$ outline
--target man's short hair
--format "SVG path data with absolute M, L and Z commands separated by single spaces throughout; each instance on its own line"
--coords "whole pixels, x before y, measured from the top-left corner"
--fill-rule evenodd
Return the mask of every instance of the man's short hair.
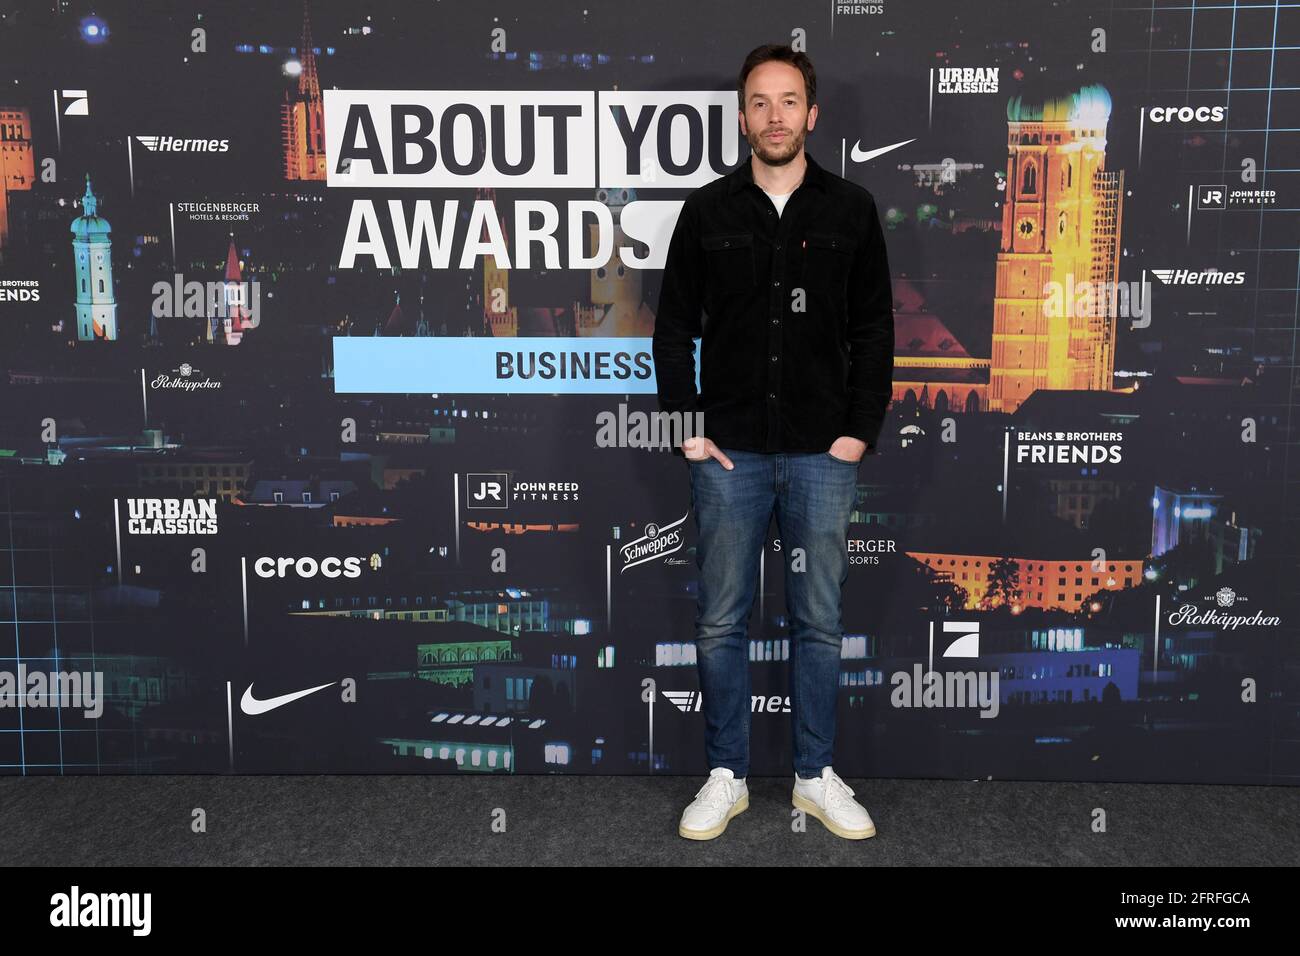
M 788 63 L 801 71 L 805 82 L 807 106 L 810 110 L 816 103 L 816 73 L 810 58 L 803 52 L 794 50 L 790 45 L 772 44 L 765 44 L 754 49 L 748 54 L 740 71 L 737 86 L 737 90 L 740 110 L 745 111 L 745 86 L 748 75 L 760 64 L 774 60 Z

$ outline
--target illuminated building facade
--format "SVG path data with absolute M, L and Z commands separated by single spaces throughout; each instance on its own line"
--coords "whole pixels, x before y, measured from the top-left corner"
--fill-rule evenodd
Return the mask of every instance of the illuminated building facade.
M 0 261 L 3 261 L 3 253 L 8 241 L 8 193 L 16 191 L 30 191 L 34 177 L 34 164 L 32 151 L 30 117 L 26 109 L 0 107 Z
M 989 359 L 972 356 L 938 316 L 926 311 L 924 300 L 917 288 L 904 278 L 893 282 L 895 317 L 895 360 L 891 401 L 903 410 L 914 403 L 918 407 L 933 410 L 941 414 L 985 411 L 988 405 Z
M 137 466 L 138 485 L 143 488 L 163 487 L 182 490 L 187 496 L 217 498 L 228 503 L 241 492 L 248 479 L 251 466 L 251 459 L 200 456 L 193 458 L 160 457 Z
M 968 591 L 966 609 L 976 609 L 989 593 L 991 567 L 999 561 L 1010 561 L 1014 566 L 1012 586 L 1019 590 L 1020 596 L 1016 604 L 1022 608 L 1077 610 L 1090 595 L 1102 590 L 1121 590 L 1141 585 L 1144 568 L 1143 560 L 1109 560 L 1104 571 L 1094 570 L 1091 560 L 1058 560 L 1010 557 L 1005 559 L 992 555 L 957 554 L 907 551 L 909 556 L 933 569 L 940 579 L 946 580 Z
M 1198 541 L 1208 542 L 1213 550 L 1216 575 L 1226 567 L 1253 559 L 1261 532 L 1260 527 L 1248 525 L 1234 508 L 1228 507 L 1222 494 L 1210 491 L 1200 491 L 1194 487 L 1187 489 L 1173 489 L 1157 486 L 1152 497 L 1152 557 L 1158 557 L 1181 544 Z
M 1109 296 L 1101 308 L 1048 310 L 1044 306 L 1050 284 L 1069 291 L 1089 283 L 1092 289 L 1116 289 L 1124 173 L 1105 170 L 1106 131 L 1112 103 L 1106 88 L 1095 84 L 1037 99 L 1015 96 L 1008 103 L 1008 154 L 1000 249 L 996 265 L 989 409 L 1013 413 L 1036 389 L 1107 390 L 1112 388 L 1116 326 L 1114 296 Z

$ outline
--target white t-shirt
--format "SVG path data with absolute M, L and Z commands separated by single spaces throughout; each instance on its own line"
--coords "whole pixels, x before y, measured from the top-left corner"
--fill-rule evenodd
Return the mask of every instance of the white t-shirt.
M 793 191 L 780 195 L 768 193 L 769 197 L 773 200 L 779 216 L 782 214 L 784 206 L 789 198 L 793 193 Z

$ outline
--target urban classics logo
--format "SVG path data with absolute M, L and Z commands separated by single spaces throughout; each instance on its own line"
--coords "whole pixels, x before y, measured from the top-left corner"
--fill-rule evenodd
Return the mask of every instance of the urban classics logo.
M 216 534 L 218 530 L 216 504 L 216 499 L 178 499 L 128 498 L 128 533 L 132 535 L 171 535 Z
M 1198 271 L 1183 269 L 1154 269 L 1150 270 L 1163 284 L 1172 285 L 1237 285 L 1245 283 L 1245 272 L 1226 272 L 1214 268 Z
M 682 548 L 684 541 L 684 524 L 688 513 L 670 524 L 662 527 L 653 522 L 646 523 L 644 536 L 627 543 L 620 550 L 624 561 L 620 574 L 633 567 L 676 552 Z
M 300 578 L 309 579 L 319 574 L 327 578 L 357 578 L 361 576 L 363 563 L 367 559 L 354 556 L 341 559 L 337 557 L 328 557 L 321 559 L 310 557 L 258 557 L 254 562 L 254 571 L 260 578 L 284 578 L 292 574 Z M 377 570 L 378 562 L 371 560 L 370 567 Z
M 999 93 L 999 68 L 937 68 L 938 80 L 936 92 L 940 94 L 991 93 Z
M 702 693 L 697 691 L 660 691 L 679 711 L 686 713 L 700 713 L 702 705 Z M 751 695 L 751 713 L 791 713 L 790 697 Z
M 89 927 L 131 927 L 133 936 L 148 936 L 151 931 L 151 892 L 81 893 L 78 885 L 72 885 L 69 893 L 56 893 L 51 898 L 50 926 L 62 928 Z
M 173 377 L 161 372 L 150 384 L 153 389 L 164 388 L 189 390 L 198 389 L 221 388 L 221 380 L 214 380 L 204 376 L 200 379 L 201 370 L 195 369 L 188 363 L 183 363 L 172 371 L 176 373 Z
M 1122 459 L 1122 432 L 1016 432 L 1015 460 L 1017 464 L 1081 464 L 1120 463 Z
M 951 671 L 937 672 L 932 669 L 934 636 L 932 622 L 930 637 L 930 667 L 923 672 L 921 663 L 913 665 L 912 671 L 896 671 L 889 680 L 895 686 L 890 697 L 891 707 L 900 708 L 980 708 L 980 718 L 997 718 L 1000 705 L 998 671 Z M 944 658 L 979 658 L 979 623 L 975 621 L 963 622 L 944 621 L 943 632 L 959 634 L 942 653 Z
M 229 139 L 189 139 L 163 135 L 145 136 L 136 134 L 135 138 L 151 152 L 227 152 L 229 148 Z
M 151 306 L 152 316 L 160 319 L 183 318 L 197 318 L 210 320 L 212 332 L 223 326 L 228 344 L 238 344 L 243 333 L 260 325 L 260 281 L 255 279 L 240 281 L 184 281 L 182 273 L 175 273 L 172 282 L 157 281 L 151 290 L 155 297 Z
M 26 665 L 20 663 L 16 672 L 0 670 L 0 708 L 37 708 L 81 709 L 87 719 L 97 719 L 103 714 L 103 672 L 28 671 Z
M 0 279 L 0 302 L 40 302 L 39 280 Z

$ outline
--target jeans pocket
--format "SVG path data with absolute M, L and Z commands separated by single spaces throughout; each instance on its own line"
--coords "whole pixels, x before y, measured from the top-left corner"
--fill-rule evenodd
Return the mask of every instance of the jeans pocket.
M 825 454 L 830 460 L 839 464 L 856 467 L 860 464 L 860 460 L 854 461 L 850 461 L 838 458 L 827 451 Z

